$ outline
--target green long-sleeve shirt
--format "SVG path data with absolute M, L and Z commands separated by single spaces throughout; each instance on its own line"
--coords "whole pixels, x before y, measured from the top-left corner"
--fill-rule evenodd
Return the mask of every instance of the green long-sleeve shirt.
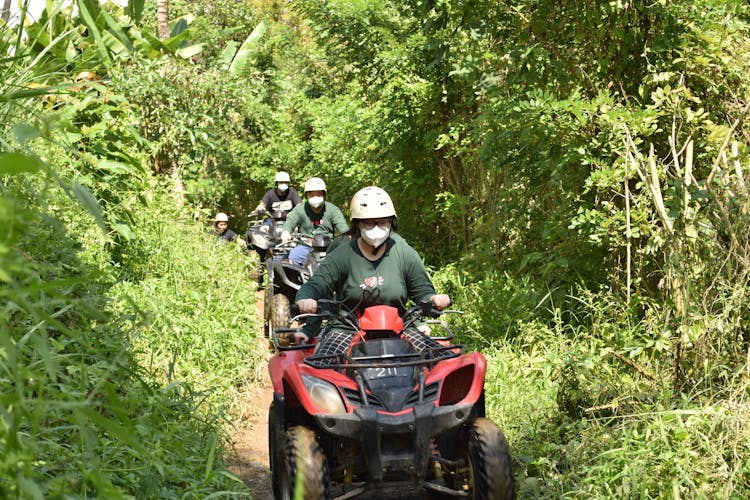
M 303 237 L 311 237 L 318 234 L 326 235 L 332 238 L 336 235 L 348 231 L 348 224 L 343 214 L 339 208 L 331 203 L 325 202 L 322 210 L 318 213 L 314 212 L 308 203 L 304 202 L 294 207 L 288 215 L 282 230 L 292 233 L 296 228 Z
M 415 303 L 427 299 L 436 293 L 422 261 L 416 251 L 399 235 L 392 233 L 386 244 L 386 249 L 382 257 L 374 262 L 363 256 L 355 240 L 338 247 L 335 252 L 329 253 L 311 278 L 301 287 L 296 296 L 296 300 L 311 298 L 316 299 L 336 297 L 344 301 L 347 307 L 352 309 L 359 305 L 364 293 L 373 293 L 371 301 L 365 305 L 383 304 L 393 306 L 404 312 L 407 299 Z

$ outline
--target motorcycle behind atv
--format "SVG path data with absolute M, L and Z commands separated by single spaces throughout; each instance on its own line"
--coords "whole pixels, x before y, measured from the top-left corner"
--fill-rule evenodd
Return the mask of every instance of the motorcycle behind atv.
M 268 281 L 266 288 L 265 305 L 265 325 L 264 330 L 269 338 L 273 329 L 284 328 L 290 324 L 291 314 L 290 308 L 294 301 L 297 292 L 316 270 L 326 255 L 326 251 L 331 240 L 330 236 L 316 235 L 311 238 L 302 237 L 298 234 L 293 234 L 292 240 L 286 244 L 281 243 L 271 248 L 271 256 L 266 262 Z M 299 244 L 306 244 L 312 248 L 302 266 L 287 259 L 289 251 Z
M 389 492 L 420 491 L 445 497 L 479 499 L 514 499 L 515 494 L 510 451 L 505 436 L 485 414 L 484 386 L 487 360 L 478 352 L 465 353 L 463 346 L 450 344 L 453 335 L 445 321 L 436 319 L 441 314 L 458 311 L 436 311 L 430 303 L 419 304 L 401 317 L 396 308 L 382 305 L 367 307 L 361 315 L 352 314 L 336 301 L 320 300 L 316 315 L 326 322 L 333 320 L 350 325 L 357 333 L 347 352 L 341 355 L 321 356 L 314 353 L 315 341 L 302 345 L 281 345 L 277 337 L 296 332 L 296 328 L 276 329 L 271 335 L 278 351 L 268 362 L 274 392 L 269 411 L 269 452 L 274 494 L 277 499 L 350 499 L 364 494 L 368 498 L 384 498 Z M 418 353 L 403 335 L 403 330 L 418 321 L 426 321 L 433 328 L 443 328 L 444 337 L 433 337 L 441 346 Z

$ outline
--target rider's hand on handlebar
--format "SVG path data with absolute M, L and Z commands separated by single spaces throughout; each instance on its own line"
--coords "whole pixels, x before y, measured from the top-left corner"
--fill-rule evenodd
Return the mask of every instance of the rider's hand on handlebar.
M 309 343 L 309 339 L 308 335 L 303 332 L 299 331 L 293 333 L 294 339 L 294 343 L 299 345 L 300 344 L 305 344 Z
M 437 294 L 430 297 L 430 300 L 433 304 L 436 310 L 442 310 L 450 306 L 452 302 L 450 298 L 447 294 Z
M 281 235 L 281 239 L 282 243 L 288 243 L 292 238 L 291 234 L 287 231 L 283 231 Z
M 417 329 L 425 335 L 430 336 L 432 332 L 432 330 L 430 326 L 426 324 L 422 324 L 417 326 Z
M 317 312 L 317 301 L 314 299 L 301 299 L 296 302 L 297 307 L 298 306 L 300 313 L 305 314 L 313 314 Z

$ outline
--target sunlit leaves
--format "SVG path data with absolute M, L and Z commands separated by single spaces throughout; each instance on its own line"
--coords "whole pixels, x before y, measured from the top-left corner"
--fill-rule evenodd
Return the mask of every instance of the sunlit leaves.
M 0 174 L 15 174 L 23 172 L 36 172 L 42 167 L 42 163 L 38 158 L 29 156 L 21 153 L 11 152 L 0 153 Z
M 240 74 L 245 67 L 251 54 L 252 48 L 257 44 L 259 40 L 265 33 L 267 29 L 267 22 L 262 20 L 254 29 L 241 45 L 232 58 L 228 68 L 229 72 L 233 74 Z M 222 57 L 224 60 L 229 59 L 229 54 L 226 50 L 230 48 L 228 46 Z
M 125 10 L 126 14 L 137 23 L 140 22 L 145 2 L 145 0 L 129 0 Z
M 110 56 L 105 44 L 103 42 L 101 33 L 95 22 L 95 18 L 99 13 L 99 7 L 97 1 L 85 0 L 77 0 L 81 15 L 89 30 L 92 34 L 95 41 L 95 45 L 98 49 L 101 56 L 103 64 L 108 67 L 112 64 Z

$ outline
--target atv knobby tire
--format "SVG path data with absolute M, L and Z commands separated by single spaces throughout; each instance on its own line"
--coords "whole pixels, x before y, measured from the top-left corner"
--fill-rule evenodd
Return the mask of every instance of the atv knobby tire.
M 268 430 L 269 450 L 269 460 L 272 477 L 272 487 L 275 499 L 279 499 L 283 498 L 281 491 L 282 478 L 284 466 L 284 444 L 282 440 L 283 434 L 283 422 L 278 422 L 280 410 L 278 403 L 274 400 L 271 404 L 269 410 Z
M 277 329 L 289 327 L 291 316 L 289 299 L 285 296 L 281 294 L 275 294 L 271 296 L 270 313 L 268 320 L 268 334 L 269 338 L 273 338 L 272 332 Z M 278 333 L 277 338 L 280 345 L 289 345 L 290 341 L 289 334 L 285 333 Z
M 284 294 L 273 294 L 271 301 L 270 324 L 272 329 L 287 328 L 291 319 L 290 304 L 289 300 Z
M 463 455 L 467 462 L 467 468 L 458 474 L 456 478 L 457 482 L 453 486 L 457 489 L 468 487 L 469 498 L 476 500 L 515 500 L 514 477 L 512 471 L 511 458 L 506 438 L 494 422 L 485 418 L 478 418 L 469 424 L 465 434 Z
M 329 481 L 326 458 L 313 431 L 303 426 L 294 426 L 287 431 L 285 439 L 285 453 L 283 467 L 281 472 L 280 499 L 289 500 L 296 498 L 302 498 L 306 500 L 330 500 Z M 301 497 L 295 497 L 296 488 L 301 488 Z

